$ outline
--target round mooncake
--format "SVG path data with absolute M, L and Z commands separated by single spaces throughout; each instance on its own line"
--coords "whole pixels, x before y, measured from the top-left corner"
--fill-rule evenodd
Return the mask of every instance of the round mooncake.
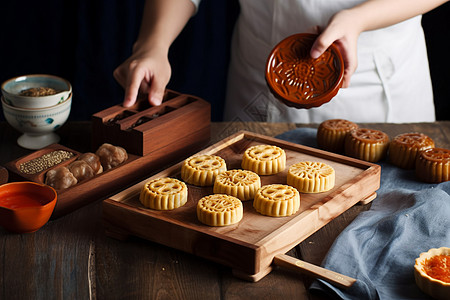
M 386 156 L 389 144 L 389 136 L 385 133 L 378 130 L 362 128 L 357 129 L 352 131 L 346 136 L 344 146 L 344 151 L 346 155 L 363 160 L 370 162 L 378 162 Z
M 252 171 L 260 175 L 269 175 L 276 174 L 284 170 L 286 166 L 286 155 L 284 150 L 279 147 L 272 145 L 256 145 L 251 147 L 250 147 L 244 152 L 241 165 L 243 169 Z
M 319 126 L 317 132 L 317 143 L 319 148 L 325 150 L 337 153 L 344 153 L 344 143 L 346 135 L 351 131 L 357 129 L 358 125 L 350 121 L 342 119 L 332 119 L 322 122 Z
M 157 210 L 171 210 L 183 206 L 187 202 L 188 194 L 188 190 L 186 184 L 183 182 L 174 178 L 165 177 L 152 180 L 148 182 L 142 187 L 139 199 L 140 201 L 145 207 Z
M 318 193 L 327 191 L 333 188 L 335 184 L 335 172 L 333 168 L 325 163 L 319 162 L 303 161 L 305 162 L 300 162 L 293 165 L 289 168 L 287 176 L 287 184 L 292 186 L 296 188 L 299 192 L 306 193 Z
M 418 156 L 416 163 L 416 176 L 422 181 L 430 183 L 438 183 L 450 180 L 450 150 L 441 148 L 431 148 L 421 152 Z
M 275 217 L 280 217 L 289 216 L 296 213 L 299 209 L 300 205 L 300 195 L 298 191 L 293 187 L 288 185 L 278 184 L 272 184 L 270 185 L 266 185 L 260 188 L 257 192 L 254 200 L 253 205 L 256 211 L 263 215 Z
M 398 135 L 390 142 L 389 151 L 389 161 L 393 164 L 399 167 L 406 169 L 413 169 L 415 166 L 416 158 L 420 152 L 426 149 L 433 148 L 435 145 L 433 140 L 429 137 L 421 133 L 405 133 Z
M 218 156 L 214 155 L 198 155 L 187 158 L 182 165 L 181 170 L 181 177 L 184 182 L 198 186 L 212 186 L 214 183 L 215 177 L 220 173 L 227 170 L 226 163 L 224 159 Z
M 214 183 L 213 192 L 216 194 L 225 194 L 233 196 L 238 198 L 242 201 L 247 201 L 253 199 L 256 192 L 261 186 L 260 177 L 255 173 L 251 171 L 247 170 L 241 170 L 237 169 L 235 170 L 231 170 L 225 171 L 217 175 Z
M 206 196 L 200 199 L 197 204 L 197 216 L 199 221 L 207 225 L 212 226 L 225 226 L 237 223 L 242 219 L 243 215 L 243 206 L 241 201 L 237 198 L 229 195 L 221 194 L 214 194 L 212 195 Z

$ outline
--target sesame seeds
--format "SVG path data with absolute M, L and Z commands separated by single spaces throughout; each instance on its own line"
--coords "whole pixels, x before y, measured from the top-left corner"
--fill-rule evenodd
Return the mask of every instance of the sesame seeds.
M 74 156 L 74 153 L 68 151 L 62 150 L 57 150 L 50 152 L 41 156 L 31 160 L 23 163 L 19 165 L 20 172 L 27 174 L 35 174 L 41 172 L 62 162 L 69 159 Z

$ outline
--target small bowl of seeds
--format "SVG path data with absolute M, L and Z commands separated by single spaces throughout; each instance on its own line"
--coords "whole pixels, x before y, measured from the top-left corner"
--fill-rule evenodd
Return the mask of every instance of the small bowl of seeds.
M 4 100 L 8 105 L 20 108 L 31 109 L 37 109 L 50 107 L 63 102 L 68 99 L 72 91 L 72 87 L 69 81 L 58 76 L 43 74 L 35 74 L 16 77 L 5 81 L 1 87 Z
M 71 93 L 68 98 L 61 103 L 45 108 L 33 109 L 16 107 L 8 104 L 3 96 L 1 98 L 1 103 L 6 121 L 15 129 L 23 134 L 17 139 L 18 145 L 24 148 L 35 150 L 40 149 L 52 144 L 59 142 L 60 138 L 54 131 L 58 130 L 67 120 L 71 111 L 72 95 Z

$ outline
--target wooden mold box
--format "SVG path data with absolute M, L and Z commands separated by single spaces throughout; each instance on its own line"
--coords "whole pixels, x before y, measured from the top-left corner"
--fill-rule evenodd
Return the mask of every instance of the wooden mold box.
M 107 235 L 121 240 L 130 235 L 136 236 L 199 256 L 230 267 L 236 276 L 252 281 L 257 281 L 270 272 L 273 258 L 279 254 L 284 254 L 333 219 L 360 201 L 374 198 L 380 185 L 381 167 L 371 163 L 265 136 L 242 131 L 197 153 L 200 154 L 215 154 L 225 159 L 228 169 L 240 169 L 241 159 L 246 148 L 258 144 L 267 144 L 279 146 L 285 150 L 287 158 L 287 167 L 285 171 L 275 175 L 261 176 L 262 185 L 276 183 L 286 184 L 287 169 L 291 165 L 300 161 L 321 161 L 332 166 L 336 173 L 336 183 L 334 188 L 327 192 L 315 194 L 301 194 L 301 209 L 293 216 L 275 218 L 261 215 L 254 210 L 251 201 L 244 202 L 244 217 L 238 224 L 222 227 L 211 227 L 198 222 L 196 214 L 196 205 L 199 198 L 213 193 L 212 187 L 198 187 L 188 184 L 188 200 L 185 205 L 172 211 L 158 211 L 145 208 L 139 201 L 139 195 L 143 185 L 149 180 L 162 177 L 172 177 L 180 179 L 181 162 L 142 181 L 103 201 L 103 219 Z
M 94 201 L 99 200 L 119 191 L 127 186 L 136 182 L 165 167 L 181 160 L 201 149 L 210 142 L 210 104 L 202 99 L 174 92 L 168 91 L 162 105 L 157 107 L 151 107 L 141 101 L 131 108 L 126 109 L 120 105 L 114 106 L 98 113 L 93 116 L 93 133 L 92 152 L 96 151 L 102 143 L 108 143 L 125 148 L 128 153 L 128 159 L 121 165 L 97 175 L 88 180 L 82 181 L 67 189 L 57 190 L 58 198 L 52 218 L 57 218 Z M 9 172 L 11 181 L 20 181 L 24 180 L 45 183 L 46 172 L 54 168 L 67 165 L 78 158 L 80 152 L 58 144 L 54 144 L 10 162 L 5 165 Z M 74 157 L 57 165 L 36 174 L 27 174 L 20 171 L 21 164 L 55 150 L 64 150 L 74 153 Z
M 185 146 L 189 143 L 189 140 L 195 141 L 199 139 L 209 139 L 210 135 L 210 122 L 211 116 L 209 103 L 200 98 L 184 94 L 180 94 L 170 90 L 166 90 L 164 100 L 160 106 L 151 107 L 146 99 L 141 99 L 132 107 L 126 108 L 121 105 L 117 105 L 104 110 L 97 113 L 92 116 L 92 131 L 93 147 L 98 148 L 101 144 L 105 142 L 126 148 L 128 152 L 140 156 L 144 156 L 153 152 L 169 144 L 175 144 L 174 147 Z

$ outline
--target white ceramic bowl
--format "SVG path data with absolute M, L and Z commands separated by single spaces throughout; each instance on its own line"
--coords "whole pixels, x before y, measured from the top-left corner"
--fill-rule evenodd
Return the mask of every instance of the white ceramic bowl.
M 421 253 L 419 257 L 415 261 L 414 270 L 414 274 L 416 283 L 422 291 L 426 293 L 436 299 L 443 300 L 450 300 L 450 282 L 441 280 L 430 276 L 426 270 L 427 260 L 435 256 L 442 255 L 446 256 L 450 256 L 450 247 L 442 247 L 440 248 L 433 248 L 426 252 Z M 445 269 L 444 265 L 439 267 Z
M 2 94 L 6 103 L 11 106 L 23 108 L 45 108 L 53 106 L 66 100 L 70 96 L 72 89 L 70 82 L 60 77 L 52 75 L 40 74 L 36 74 L 32 75 L 26 75 L 13 78 L 5 81 L 2 85 Z M 43 96 L 29 96 L 19 95 L 23 91 L 32 88 L 38 88 L 41 87 L 51 88 L 57 91 L 57 93 L 53 95 Z
M 1 100 L 5 118 L 10 125 L 17 130 L 23 133 L 17 140 L 18 144 L 23 147 L 29 149 L 41 149 L 51 144 L 59 142 L 60 137 L 53 132 L 64 124 L 68 118 L 70 113 L 72 100 L 72 94 L 65 101 L 56 105 L 50 107 L 37 109 L 30 109 L 14 107 L 6 103 L 3 96 Z

